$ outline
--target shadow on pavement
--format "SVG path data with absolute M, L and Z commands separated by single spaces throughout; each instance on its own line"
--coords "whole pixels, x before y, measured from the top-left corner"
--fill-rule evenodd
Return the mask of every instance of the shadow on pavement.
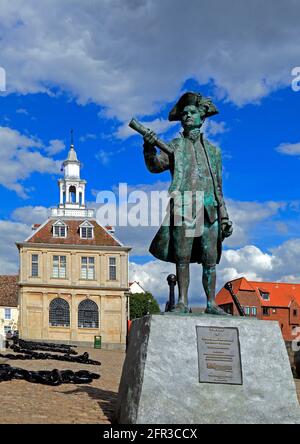
M 71 395 L 85 393 L 92 399 L 97 401 L 101 410 L 110 422 L 112 421 L 117 399 L 118 393 L 93 387 L 87 386 L 80 386 L 75 389 L 67 391 L 61 391 L 58 393 L 67 395 L 70 394 L 73 394 Z

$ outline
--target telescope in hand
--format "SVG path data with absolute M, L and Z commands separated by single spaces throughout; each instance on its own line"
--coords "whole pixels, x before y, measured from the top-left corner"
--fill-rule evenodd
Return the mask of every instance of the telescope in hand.
M 143 136 L 145 136 L 149 130 L 149 129 L 144 126 L 140 122 L 133 118 L 129 123 L 129 127 L 131 128 Z M 170 145 L 167 144 L 160 139 L 156 136 L 155 139 L 154 145 L 156 146 L 164 152 L 169 155 L 173 154 L 173 151 Z

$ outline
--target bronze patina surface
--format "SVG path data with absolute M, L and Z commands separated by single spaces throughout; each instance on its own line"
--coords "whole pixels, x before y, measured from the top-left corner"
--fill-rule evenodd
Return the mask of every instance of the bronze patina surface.
M 204 138 L 201 128 L 206 118 L 218 113 L 216 108 L 210 99 L 194 92 L 186 92 L 178 101 L 169 113 L 169 121 L 180 121 L 183 129 L 181 136 L 174 139 L 167 144 L 159 140 L 153 131 L 144 129 L 137 121 L 133 120 L 129 125 L 144 136 L 144 156 L 146 165 L 150 172 L 157 173 L 170 170 L 172 181 L 169 191 L 170 195 L 170 203 L 167 218 L 163 223 L 153 240 L 150 247 L 150 252 L 158 259 L 176 264 L 176 275 L 178 284 L 179 296 L 178 302 L 173 310 L 177 312 L 188 312 L 188 290 L 190 279 L 189 265 L 196 262 L 202 265 L 203 269 L 202 280 L 207 299 L 206 313 L 226 315 L 215 303 L 216 267 L 220 260 L 223 240 L 232 234 L 232 223 L 229 219 L 222 192 L 222 169 L 221 150 Z M 183 198 L 179 207 L 172 195 L 177 194 L 184 196 L 188 195 L 189 199 Z M 202 208 L 202 217 L 197 219 L 198 212 L 197 208 Z M 185 214 L 192 214 L 192 219 L 186 220 Z M 194 228 L 194 236 L 186 233 Z M 156 145 L 161 151 L 157 153 Z M 198 202 L 201 195 L 202 203 Z

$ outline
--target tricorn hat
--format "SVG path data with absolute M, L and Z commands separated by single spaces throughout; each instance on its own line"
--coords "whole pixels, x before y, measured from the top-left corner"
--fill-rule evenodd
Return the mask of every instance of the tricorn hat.
M 194 105 L 199 108 L 203 109 L 203 117 L 209 117 L 213 115 L 218 114 L 218 110 L 212 102 L 210 98 L 202 96 L 200 93 L 192 92 L 187 92 L 183 94 L 169 113 L 169 121 L 181 121 L 181 114 L 184 108 L 189 105 Z

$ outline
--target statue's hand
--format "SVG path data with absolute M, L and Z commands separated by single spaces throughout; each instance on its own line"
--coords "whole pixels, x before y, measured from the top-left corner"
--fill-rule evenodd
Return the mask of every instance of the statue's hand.
M 144 137 L 144 148 L 150 151 L 154 151 L 156 154 L 156 150 L 154 146 L 156 141 L 156 135 L 153 130 L 148 129 L 148 130 Z
M 228 220 L 225 220 L 221 222 L 222 239 L 224 239 L 231 236 L 233 232 L 233 226 L 232 222 Z

